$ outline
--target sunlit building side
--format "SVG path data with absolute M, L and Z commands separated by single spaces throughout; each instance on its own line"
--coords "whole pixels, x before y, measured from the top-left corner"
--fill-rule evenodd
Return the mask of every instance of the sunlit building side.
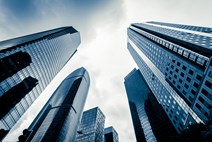
M 174 127 L 179 133 L 187 127 L 188 125 L 196 123 L 204 123 L 211 117 L 212 101 L 212 57 L 211 59 L 212 51 L 212 36 L 211 34 L 212 28 L 184 25 L 166 23 L 156 22 L 149 22 L 147 23 L 132 23 L 128 29 L 128 49 L 133 58 L 138 66 L 141 73 L 155 97 L 161 106 L 162 106 Z

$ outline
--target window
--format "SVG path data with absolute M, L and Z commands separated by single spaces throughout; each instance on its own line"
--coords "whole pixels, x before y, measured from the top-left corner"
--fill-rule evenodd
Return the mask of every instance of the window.
M 212 83 L 208 81 L 206 81 L 205 84 L 208 88 L 212 89 Z
M 200 96 L 198 99 L 203 105 L 204 103 L 204 99 Z
M 185 95 L 186 95 L 186 91 L 184 90 L 181 92 Z
M 189 74 L 192 75 L 193 75 L 194 71 L 190 70 L 189 69 Z
M 172 60 L 173 63 L 175 63 L 175 60 Z
M 177 65 L 180 66 L 180 62 L 177 62 Z
M 180 75 L 183 77 L 184 77 L 184 73 L 182 71 Z
M 194 96 L 196 93 L 192 88 L 191 92 Z
M 201 76 L 197 74 L 196 79 L 200 81 L 201 81 L 202 77 Z
M 176 84 L 176 82 L 177 81 L 173 80 L 173 84 Z
M 189 83 L 191 80 L 188 76 L 186 79 Z
M 195 82 L 194 82 L 193 86 L 196 88 L 198 88 L 199 85 Z
M 184 86 L 187 90 L 189 86 L 186 84 Z
M 201 107 L 197 102 L 195 106 L 200 110 L 201 110 Z
M 176 68 L 175 70 L 178 74 L 179 71 L 180 70 Z
M 181 88 L 178 84 L 177 87 L 179 90 Z
M 182 69 L 185 70 L 186 70 L 186 66 L 183 65 Z
M 202 95 L 203 93 L 206 97 L 208 94 L 208 92 L 204 89 L 202 89 L 201 93 L 202 91 Z
M 182 83 L 182 79 L 179 79 L 179 82 Z

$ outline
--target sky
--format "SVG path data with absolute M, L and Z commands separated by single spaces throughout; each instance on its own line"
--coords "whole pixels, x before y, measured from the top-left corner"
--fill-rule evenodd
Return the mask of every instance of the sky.
M 0 41 L 12 38 L 42 31 L 59 27 L 68 26 L 72 26 L 80 32 L 81 36 L 81 44 L 78 48 L 78 50 L 61 72 L 55 78 L 52 82 L 12 129 L 10 134 L 6 137 L 6 141 L 12 141 L 17 140 L 23 129 L 27 128 L 42 107 L 63 79 L 70 73 L 79 67 L 83 66 L 88 70 L 91 80 L 90 88 L 84 110 L 99 106 L 106 117 L 106 127 L 111 125 L 115 128 L 119 135 L 120 142 L 136 142 L 126 94 L 124 86 L 124 77 L 136 66 L 127 49 L 127 28 L 132 23 L 137 23 L 151 21 L 155 21 L 186 24 L 212 27 L 212 17 L 211 0 L 0 0 Z

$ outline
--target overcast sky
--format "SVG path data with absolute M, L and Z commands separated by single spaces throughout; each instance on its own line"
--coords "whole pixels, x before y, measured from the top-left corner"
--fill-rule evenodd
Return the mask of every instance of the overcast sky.
M 90 75 L 91 81 L 90 89 L 85 107 L 85 110 L 97 106 L 101 109 L 106 116 L 106 126 L 112 125 L 118 131 L 120 142 L 136 141 L 124 86 L 124 78 L 136 65 L 127 50 L 127 27 L 132 23 L 151 21 L 156 21 L 177 23 L 212 27 L 212 0 L 0 0 L 0 40 L 3 40 L 15 37 L 42 31 L 63 26 L 72 26 L 80 32 L 81 36 L 81 44 L 77 52 L 70 61 L 43 93 L 23 116 L 8 136 L 6 140 L 16 140 L 22 130 L 28 127 L 35 116 L 62 80 L 67 75 L 78 67 L 84 66 L 88 71 Z

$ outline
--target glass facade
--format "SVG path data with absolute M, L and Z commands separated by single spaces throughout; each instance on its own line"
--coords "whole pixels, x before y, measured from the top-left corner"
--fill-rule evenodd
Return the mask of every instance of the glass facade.
M 183 29 L 195 31 L 199 32 L 208 33 L 212 33 L 212 28 L 208 27 L 203 27 L 197 26 L 187 25 L 177 24 L 169 23 L 159 22 L 154 21 L 150 22 L 146 22 L 148 23 L 160 25 L 165 26 L 169 26 L 170 27 Z
M 131 24 L 128 30 L 128 50 L 137 64 L 143 76 L 149 87 L 158 101 L 162 106 L 178 133 L 179 132 L 186 128 L 187 125 L 194 123 L 204 123 L 209 119 L 212 107 L 212 85 L 211 75 L 212 69 L 211 65 L 212 45 L 212 37 L 208 35 L 205 35 L 204 29 L 197 32 L 190 27 L 183 28 L 182 25 L 163 24 L 151 22 L 152 23 L 141 23 Z
M 82 117 L 81 122 L 78 128 L 78 134 L 77 132 L 76 142 L 103 142 L 104 140 L 104 131 L 105 117 L 101 110 L 97 107 L 96 107 L 89 110 L 83 112 L 83 116 Z
M 154 134 L 147 115 L 145 109 L 145 102 L 147 99 L 147 95 L 151 92 L 145 83 L 140 74 L 138 70 L 134 69 L 126 78 L 125 76 L 125 86 L 127 94 L 133 122 L 135 132 L 137 141 L 153 141 L 151 142 L 156 141 L 156 138 Z
M 35 142 L 44 141 L 49 141 L 49 142 L 53 141 L 62 142 L 60 141 L 67 142 L 74 141 L 76 136 L 78 126 L 80 122 L 80 118 L 82 114 L 84 106 L 87 96 L 89 88 L 90 81 L 88 73 L 84 68 L 79 68 L 72 73 L 64 80 L 53 94 L 42 110 L 35 119 L 28 129 L 32 133 L 30 133 L 29 137 L 26 137 L 27 141 Z
M 112 127 L 108 127 L 104 129 L 104 142 L 119 142 L 118 135 L 118 134 L 115 129 L 111 126 Z
M 1 68 L 0 73 L 0 103 L 1 107 L 0 116 L 0 129 L 3 130 L 9 131 L 24 113 L 36 99 L 50 82 L 54 77 L 63 67 L 76 51 L 77 48 L 80 43 L 80 35 L 78 31 L 71 27 L 64 27 L 47 31 L 26 36 L 4 41 L 0 42 L 0 64 Z

